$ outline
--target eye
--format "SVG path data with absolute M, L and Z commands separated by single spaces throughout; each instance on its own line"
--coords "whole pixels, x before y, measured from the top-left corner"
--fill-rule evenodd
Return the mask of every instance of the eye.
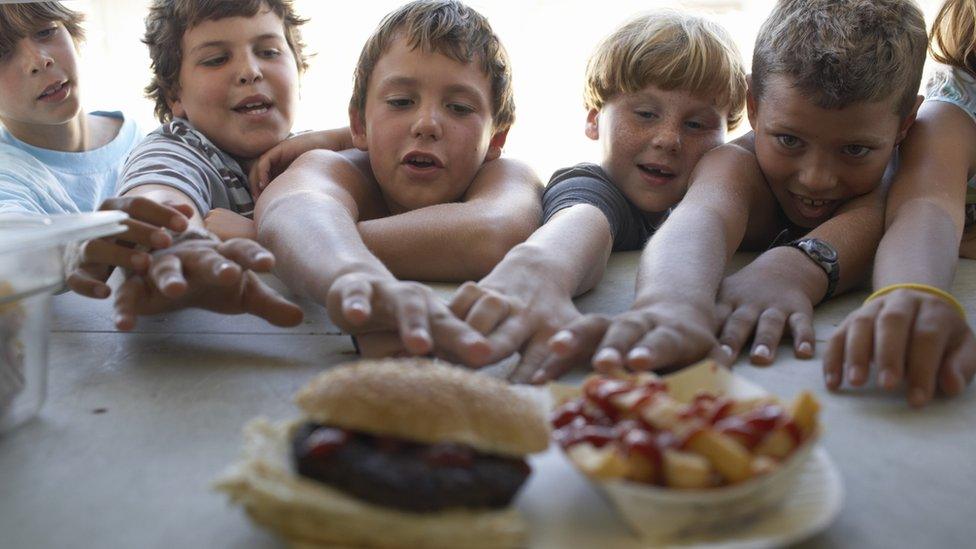
M 787 134 L 776 135 L 776 138 L 780 145 L 788 149 L 794 149 L 798 148 L 802 145 L 802 141 L 795 136 Z
M 225 54 L 217 56 L 206 58 L 199 63 L 204 66 L 213 67 L 220 66 L 226 62 L 228 58 Z
M 634 111 L 637 116 L 643 119 L 647 119 L 648 120 L 653 119 L 659 117 L 654 111 L 648 110 L 643 110 L 639 109 Z
M 455 103 L 450 103 L 447 108 L 456 114 L 467 114 L 474 113 L 475 109 L 467 105 Z
M 36 38 L 41 40 L 49 38 L 53 36 L 58 32 L 59 28 L 58 26 L 52 26 L 38 31 L 35 35 Z
M 868 147 L 862 145 L 858 145 L 848 145 L 844 146 L 842 150 L 844 154 L 854 158 L 862 158 L 870 153 L 871 149 Z
M 386 103 L 390 106 L 394 108 L 404 108 L 409 106 L 413 103 L 411 99 L 407 98 L 391 98 L 386 100 Z
M 258 52 L 260 57 L 269 59 L 277 57 L 281 55 L 281 51 L 272 47 L 271 49 L 265 49 Z
M 706 129 L 706 124 L 700 121 L 694 120 L 689 120 L 684 124 L 689 128 L 696 130 Z

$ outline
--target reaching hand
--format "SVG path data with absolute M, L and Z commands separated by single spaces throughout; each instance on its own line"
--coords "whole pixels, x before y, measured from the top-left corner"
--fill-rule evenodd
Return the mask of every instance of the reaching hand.
M 71 290 L 84 296 L 102 299 L 110 296 L 111 290 L 105 282 L 116 266 L 138 273 L 145 273 L 150 267 L 152 258 L 145 250 L 160 249 L 171 245 L 173 239 L 165 229 L 180 233 L 188 227 L 189 219 L 193 214 L 193 208 L 185 204 L 163 204 L 144 197 L 120 197 L 108 199 L 101 204 L 100 210 L 118 210 L 129 214 L 129 219 L 123 223 L 127 228 L 125 233 L 88 241 L 82 246 L 80 265 L 68 276 L 67 283 Z
M 118 290 L 115 303 L 116 325 L 121 331 L 134 328 L 137 316 L 154 314 L 184 308 L 195 307 L 226 314 L 250 313 L 260 317 L 277 326 L 292 326 L 300 323 L 303 316 L 301 309 L 284 298 L 261 281 L 255 272 L 269 272 L 274 266 L 274 256 L 254 241 L 243 239 L 233 239 L 225 242 L 209 237 L 186 238 L 166 249 L 155 252 L 152 266 L 147 274 L 131 273 Z

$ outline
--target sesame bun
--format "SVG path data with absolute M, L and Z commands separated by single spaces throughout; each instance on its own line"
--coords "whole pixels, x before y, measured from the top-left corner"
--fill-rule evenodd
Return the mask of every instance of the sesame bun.
M 321 483 L 303 478 L 293 473 L 289 462 L 291 433 L 298 422 L 273 424 L 263 417 L 250 422 L 245 428 L 245 455 L 243 461 L 231 467 L 215 484 L 216 489 L 228 493 L 233 501 L 242 504 L 255 522 L 276 532 L 296 547 L 375 547 L 458 548 L 519 547 L 525 544 L 525 525 L 514 509 L 482 511 L 470 510 L 456 510 L 433 513 L 408 513 L 371 504 L 346 495 Z
M 485 453 L 519 457 L 547 449 L 549 430 L 544 407 L 526 391 L 499 380 L 458 367 L 423 359 L 389 359 L 358 362 L 329 369 L 309 382 L 296 396 L 296 403 L 311 420 L 337 427 L 426 443 L 451 442 L 465 444 Z

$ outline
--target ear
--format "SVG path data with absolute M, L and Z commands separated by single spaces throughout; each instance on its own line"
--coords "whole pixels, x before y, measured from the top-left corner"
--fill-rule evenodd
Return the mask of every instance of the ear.
M 592 140 L 599 140 L 599 116 L 600 112 L 599 109 L 590 109 L 587 115 L 585 129 L 585 135 Z
M 494 160 L 500 157 L 507 138 L 508 129 L 495 133 L 490 140 L 488 150 L 485 158 L 485 162 Z
M 752 75 L 747 75 L 747 94 L 746 98 L 747 116 L 751 127 L 754 131 L 756 129 L 757 119 L 758 103 L 755 95 L 755 91 L 752 80 Z
M 906 137 L 909 130 L 915 121 L 917 116 L 917 112 L 925 97 L 919 94 L 916 98 L 915 104 L 909 114 L 902 120 L 897 138 L 897 143 L 899 143 Z
M 171 97 L 166 100 L 168 106 L 174 118 L 182 118 L 186 119 L 186 112 L 183 106 L 181 101 L 175 91 Z
M 360 109 L 355 106 L 350 106 L 348 112 L 349 112 L 350 128 L 353 146 L 363 151 L 368 151 L 368 145 L 364 118 Z

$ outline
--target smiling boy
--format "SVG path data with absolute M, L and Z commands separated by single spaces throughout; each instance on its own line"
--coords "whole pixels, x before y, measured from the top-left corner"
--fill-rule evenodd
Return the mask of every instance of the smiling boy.
M 516 246 L 491 273 L 477 284 L 464 284 L 451 303 L 453 312 L 490 338 L 494 361 L 520 350 L 523 354 L 515 381 L 531 380 L 546 353 L 546 341 L 558 330 L 579 317 L 571 299 L 593 287 L 601 278 L 611 251 L 640 250 L 684 194 L 696 163 L 706 152 L 724 143 L 727 130 L 741 122 L 745 100 L 745 75 L 740 56 L 726 30 L 701 17 L 670 10 L 660 10 L 637 17 L 617 29 L 600 44 L 587 65 L 585 90 L 586 136 L 601 143 L 601 164 L 584 163 L 556 171 L 543 195 L 544 225 L 525 242 Z M 559 372 L 548 372 L 540 377 L 552 377 Z
M 302 156 L 267 188 L 259 199 L 255 215 L 259 238 L 279 257 L 279 273 L 293 287 L 326 306 L 334 322 L 355 336 L 393 334 L 412 355 L 436 352 L 469 363 L 482 363 L 488 353 L 483 337 L 454 316 L 427 286 L 398 280 L 397 276 L 427 280 L 462 280 L 483 275 L 513 246 L 538 226 L 540 189 L 536 180 L 517 165 L 497 160 L 514 117 L 510 61 L 484 16 L 454 0 L 413 1 L 386 16 L 364 46 L 357 66 L 349 113 L 355 151 L 340 154 L 317 150 Z
M 595 345 L 594 365 L 605 370 L 626 366 L 639 369 L 685 365 L 711 352 L 730 361 L 754 330 L 753 361 L 768 364 L 786 326 L 790 327 L 797 357 L 813 357 L 812 305 L 857 284 L 868 271 L 883 228 L 883 176 L 895 150 L 913 122 L 920 100 L 918 90 L 927 47 L 923 16 L 911 0 L 859 0 L 845 3 L 825 0 L 786 0 L 779 2 L 760 30 L 756 43 L 747 106 L 753 132 L 707 154 L 697 166 L 687 195 L 645 250 L 638 277 L 644 281 L 632 310 L 617 317 L 608 328 L 605 321 L 593 317 L 579 322 L 552 342 L 562 356 Z M 738 249 L 769 249 L 751 264 L 722 282 L 726 261 Z M 718 340 L 715 336 L 715 316 L 724 321 Z

